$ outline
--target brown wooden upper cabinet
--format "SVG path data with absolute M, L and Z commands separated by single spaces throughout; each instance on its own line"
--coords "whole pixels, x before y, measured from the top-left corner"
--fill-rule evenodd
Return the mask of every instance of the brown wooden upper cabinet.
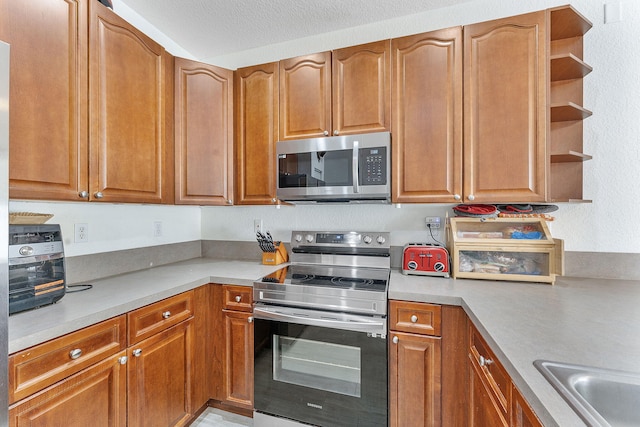
M 429 202 L 454 203 L 462 197 L 462 156 L 463 102 L 462 75 L 463 71 L 462 54 L 462 27 L 456 27 L 392 40 L 393 88 L 392 201 L 398 203 L 425 203 Z
M 279 78 L 279 64 L 276 62 L 238 69 L 234 74 L 235 94 L 235 147 L 236 155 L 235 204 L 273 204 L 277 202 L 275 181 L 276 169 L 276 154 L 275 149 L 278 138 Z
M 172 140 L 165 127 L 172 127 L 172 94 L 165 83 L 173 71 L 170 57 L 161 46 L 96 1 L 80 0 L 55 0 L 31 2 L 14 2 L 3 0 L 4 12 L 0 18 L 1 37 L 12 44 L 11 72 L 10 171 L 10 198 L 83 201 L 173 203 L 173 153 L 168 148 Z
M 216 205 L 233 205 L 233 71 L 183 58 L 175 58 L 175 204 Z
M 464 178 L 462 202 L 545 202 L 548 169 L 547 150 L 547 37 L 546 14 L 542 11 L 533 13 L 465 26 L 464 31 Z
M 390 40 L 381 41 L 337 50 L 298 57 L 280 61 L 280 127 L 279 132 L 280 140 L 302 139 L 316 137 L 384 131 L 390 130 L 390 83 L 391 79 L 390 66 Z

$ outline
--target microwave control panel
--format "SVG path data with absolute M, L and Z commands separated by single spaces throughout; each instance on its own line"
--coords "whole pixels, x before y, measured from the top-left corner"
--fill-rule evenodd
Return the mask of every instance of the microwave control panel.
M 360 149 L 359 166 L 359 185 L 386 185 L 387 181 L 387 147 L 375 147 L 373 148 Z

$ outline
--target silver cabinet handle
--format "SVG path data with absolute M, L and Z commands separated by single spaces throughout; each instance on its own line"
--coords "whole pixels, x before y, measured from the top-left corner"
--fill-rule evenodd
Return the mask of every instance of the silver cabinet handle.
M 458 201 L 461 200 L 461 196 L 458 194 L 454 194 L 454 200 Z
M 418 317 L 416 315 L 412 315 L 410 319 L 412 323 L 416 323 L 418 321 Z
M 479 363 L 480 366 L 482 367 L 490 365 L 494 363 L 492 359 L 488 359 L 480 355 L 478 359 Z
M 468 198 L 470 201 L 474 201 L 475 200 L 475 196 L 471 194 L 471 195 L 468 196 Z
M 253 316 L 249 316 L 251 317 L 248 317 L 247 321 L 249 322 L 247 323 L 253 323 L 254 319 Z
M 88 191 L 84 190 L 80 192 L 79 192 L 78 196 L 81 198 L 88 198 L 89 194 Z
M 272 198 L 271 201 L 272 203 L 276 203 L 277 202 L 277 198 Z
M 142 351 L 142 349 L 138 349 L 140 348 L 133 350 L 132 354 L 134 355 L 132 356 L 139 357 L 141 355 Z
M 396 344 L 399 342 L 399 338 L 396 336 L 394 336 L 392 340 L 393 343 Z
M 334 136 L 338 136 L 339 135 L 339 131 L 338 130 L 334 130 L 333 134 Z
M 232 205 L 233 204 L 233 200 L 232 199 L 228 199 L 227 202 L 228 205 Z
M 82 350 L 78 348 L 77 349 L 73 349 L 69 354 L 70 358 L 74 360 L 79 358 L 82 354 Z
M 235 301 L 238 303 L 240 303 L 242 298 L 241 297 L 240 295 L 239 295 L 235 297 Z
M 328 136 L 329 134 L 328 130 L 326 130 L 323 132 L 324 136 Z
M 94 196 L 96 199 L 100 199 L 104 197 L 103 193 L 99 191 L 95 193 L 94 192 Z
M 166 311 L 162 313 L 162 315 L 163 319 L 167 319 L 170 318 L 171 314 L 171 312 L 170 311 Z
M 119 358 L 118 359 L 118 363 L 122 365 L 126 364 L 128 360 L 127 356 L 123 356 Z

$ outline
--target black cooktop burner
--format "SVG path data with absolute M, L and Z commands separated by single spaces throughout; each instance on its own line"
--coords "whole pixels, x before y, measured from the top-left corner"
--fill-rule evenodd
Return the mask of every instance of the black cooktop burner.
M 359 290 L 363 290 L 378 291 L 382 292 L 386 291 L 386 281 L 382 280 L 365 278 L 326 276 L 322 275 L 300 274 L 295 273 L 291 275 L 291 284 L 311 285 L 316 286 L 339 288 Z

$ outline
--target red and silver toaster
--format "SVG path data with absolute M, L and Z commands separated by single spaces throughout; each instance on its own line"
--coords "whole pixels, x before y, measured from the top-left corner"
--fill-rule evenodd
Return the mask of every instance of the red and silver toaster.
M 403 253 L 402 270 L 402 274 L 440 276 L 445 277 L 449 277 L 450 272 L 449 261 L 449 257 L 447 249 L 441 246 L 423 243 L 410 243 L 405 245 Z

